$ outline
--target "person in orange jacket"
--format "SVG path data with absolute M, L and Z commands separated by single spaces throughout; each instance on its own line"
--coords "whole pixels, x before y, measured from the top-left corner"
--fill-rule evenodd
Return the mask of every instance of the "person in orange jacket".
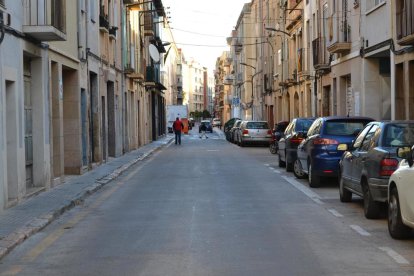
M 173 124 L 173 130 L 175 134 L 175 144 L 177 144 L 177 141 L 181 146 L 181 133 L 184 126 L 179 117 L 177 117 Z

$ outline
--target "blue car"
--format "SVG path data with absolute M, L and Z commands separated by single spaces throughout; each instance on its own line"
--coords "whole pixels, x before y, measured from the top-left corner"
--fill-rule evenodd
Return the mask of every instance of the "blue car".
M 338 177 L 339 169 L 339 162 L 344 152 L 337 149 L 339 144 L 346 144 L 350 146 L 355 138 L 359 133 L 369 122 L 374 121 L 374 119 L 366 117 L 342 117 L 337 116 L 333 117 L 321 117 L 315 120 L 309 129 L 306 137 L 297 148 L 297 159 L 295 162 L 293 170 L 296 177 L 304 179 L 307 174 L 310 187 L 320 187 L 322 177 Z

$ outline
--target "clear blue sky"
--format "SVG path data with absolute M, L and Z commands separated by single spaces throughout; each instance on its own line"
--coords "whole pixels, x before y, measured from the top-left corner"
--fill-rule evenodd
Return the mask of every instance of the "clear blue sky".
M 207 67 L 211 70 L 214 69 L 216 60 L 222 52 L 229 49 L 227 45 L 226 37 L 230 36 L 245 3 L 249 3 L 251 0 L 162 0 L 164 7 L 170 7 L 169 13 L 174 38 L 178 48 L 182 48 L 186 58 L 194 57 L 202 65 Z

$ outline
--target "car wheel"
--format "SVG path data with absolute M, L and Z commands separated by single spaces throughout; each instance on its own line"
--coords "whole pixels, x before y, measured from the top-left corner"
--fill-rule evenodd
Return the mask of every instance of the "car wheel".
M 320 187 L 321 182 L 321 178 L 319 176 L 315 175 L 312 169 L 312 164 L 309 164 L 308 174 L 308 178 L 309 186 L 312 188 L 316 188 Z
M 363 192 L 364 216 L 368 219 L 375 219 L 379 218 L 380 212 L 380 207 L 378 202 L 374 201 L 368 185 L 369 184 L 365 181 L 361 183 Z
M 299 160 L 300 159 L 296 159 L 293 166 L 293 172 L 296 178 L 301 179 L 305 178 L 306 176 L 307 175 L 303 172 L 301 164 Z
M 339 189 L 340 201 L 343 202 L 351 202 L 352 198 L 352 194 L 349 190 L 345 189 L 344 185 L 344 181 L 342 177 L 342 174 L 340 174 L 339 177 Z
M 276 146 L 274 142 L 271 142 L 269 146 L 269 149 L 272 154 L 276 154 L 277 153 Z
M 244 147 L 245 145 L 246 144 L 242 141 L 244 140 L 240 140 L 240 147 Z
M 403 224 L 401 216 L 401 211 L 399 202 L 399 198 L 397 188 L 393 188 L 390 192 L 390 197 L 388 207 L 388 229 L 390 234 L 392 238 L 397 239 L 405 239 L 409 238 L 411 232 L 411 228 Z
M 281 160 L 280 155 L 279 153 L 278 155 L 278 165 L 281 169 L 282 168 L 286 166 L 286 163 L 285 162 Z

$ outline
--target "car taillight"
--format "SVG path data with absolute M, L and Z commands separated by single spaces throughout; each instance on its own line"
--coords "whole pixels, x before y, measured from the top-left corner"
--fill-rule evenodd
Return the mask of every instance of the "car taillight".
M 380 176 L 391 176 L 393 172 L 397 169 L 398 165 L 398 160 L 396 159 L 385 158 L 387 159 L 383 159 L 380 163 Z
M 272 135 L 272 131 L 270 130 L 268 130 L 267 133 L 268 135 Z
M 247 130 L 243 130 L 243 133 L 241 134 L 246 135 L 250 132 Z
M 305 139 L 298 137 L 295 136 L 290 139 L 291 143 L 295 144 L 299 144 Z
M 314 146 L 315 145 L 337 145 L 340 143 L 337 140 L 325 138 L 318 138 L 313 141 Z

